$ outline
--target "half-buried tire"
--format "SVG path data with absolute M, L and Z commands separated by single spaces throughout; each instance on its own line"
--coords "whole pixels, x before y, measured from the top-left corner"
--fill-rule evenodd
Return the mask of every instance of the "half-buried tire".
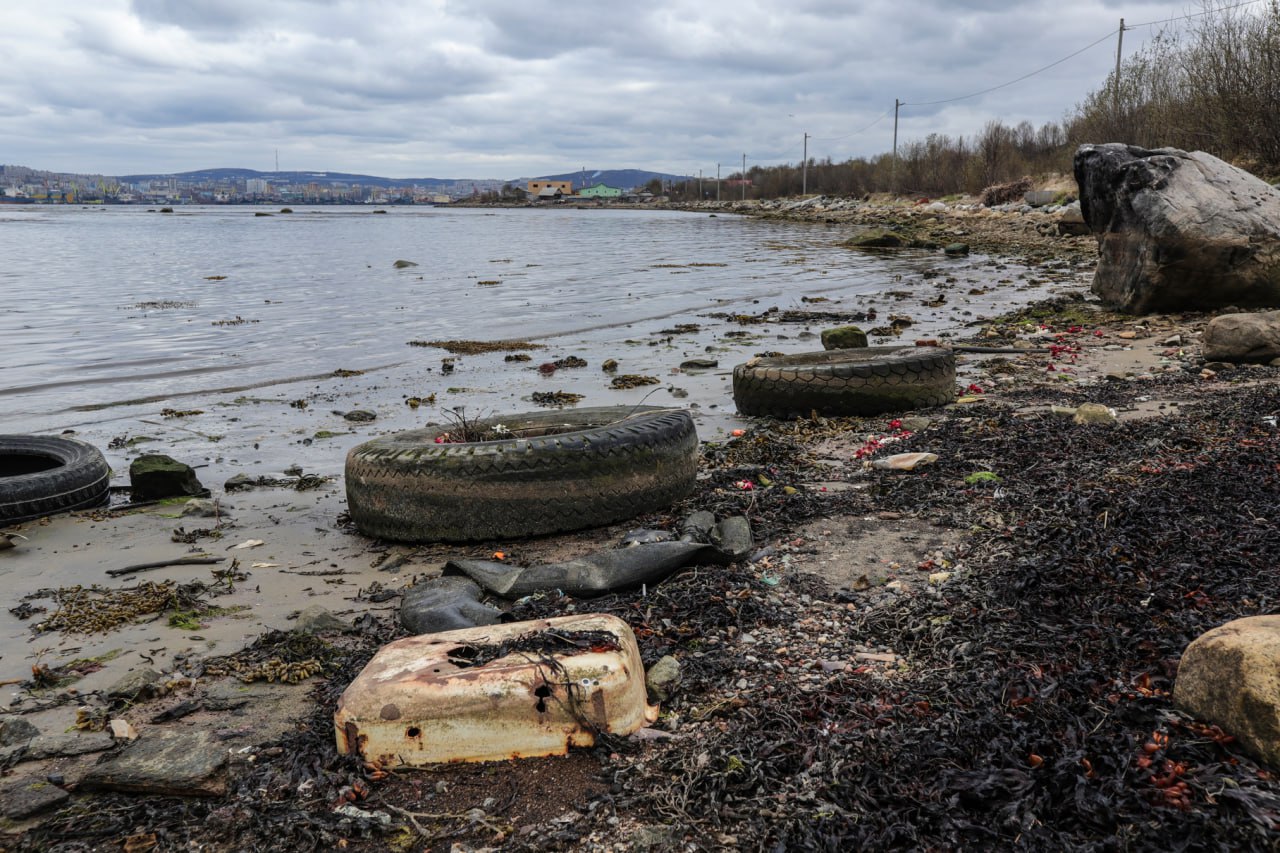
M 741 414 L 781 417 L 806 416 L 813 413 L 836 416 L 864 416 L 938 406 L 952 401 L 955 396 L 955 363 L 952 351 L 938 347 L 866 347 L 754 359 L 733 369 L 733 390 L 736 407 Z
M 75 439 L 26 435 L 0 435 L 0 526 L 11 525 L 67 511 L 96 507 L 107 502 L 110 470 L 102 453 L 91 445 Z
M 518 414 L 467 424 L 470 435 L 495 431 L 503 437 L 494 440 L 436 443 L 436 439 L 458 429 L 437 427 L 388 435 L 357 446 L 347 456 L 345 478 L 350 516 L 360 532 L 379 538 L 410 542 L 465 541 L 533 536 L 603 525 L 669 506 L 693 489 L 697 467 L 697 434 L 691 417 L 685 411 L 647 407 L 601 407 L 566 411 Z

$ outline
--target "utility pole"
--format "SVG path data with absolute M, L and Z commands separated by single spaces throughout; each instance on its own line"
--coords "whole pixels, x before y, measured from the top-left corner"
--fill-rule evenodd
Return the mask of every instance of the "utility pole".
M 807 195 L 807 145 L 808 135 L 806 131 L 804 134 L 803 161 L 802 172 L 802 195 Z
M 1113 110 L 1116 121 L 1118 122 L 1120 113 L 1120 81 L 1123 35 L 1125 28 L 1124 19 L 1121 17 L 1118 33 L 1118 39 L 1116 57 L 1116 63 L 1113 90 Z
M 742 157 L 742 170 L 741 175 L 742 201 L 745 202 L 746 190 L 746 154 L 744 153 Z
M 721 201 L 721 164 L 717 162 L 716 189 L 716 199 L 718 203 Z
M 702 201 L 704 199 L 703 194 L 703 171 L 701 168 L 699 171 L 698 183 L 699 193 L 699 201 Z
M 902 104 L 898 98 L 895 98 L 894 119 L 893 142 L 891 172 L 891 192 L 896 192 L 897 147 L 898 127 L 899 109 Z

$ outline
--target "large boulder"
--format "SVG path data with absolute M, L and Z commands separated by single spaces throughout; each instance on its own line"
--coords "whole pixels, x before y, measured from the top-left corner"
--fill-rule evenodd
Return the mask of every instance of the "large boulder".
M 1091 289 L 1106 302 L 1128 313 L 1212 309 L 1232 305 L 1247 307 L 1280 306 L 1280 192 L 1263 181 L 1204 152 L 1187 152 L 1170 148 L 1150 150 L 1116 143 L 1079 146 L 1073 162 L 1084 218 L 1100 243 L 1100 257 Z
M 1174 689 L 1174 702 L 1181 709 L 1198 718 L 1218 726 L 1235 738 L 1245 750 L 1275 767 L 1280 767 L 1280 666 L 1280 615 L 1265 615 L 1234 620 L 1205 633 L 1190 644 L 1182 656 Z
M 1228 314 L 1213 318 L 1207 325 L 1203 339 L 1203 353 L 1206 360 L 1213 361 L 1268 363 L 1280 357 L 1280 311 L 1244 314 Z

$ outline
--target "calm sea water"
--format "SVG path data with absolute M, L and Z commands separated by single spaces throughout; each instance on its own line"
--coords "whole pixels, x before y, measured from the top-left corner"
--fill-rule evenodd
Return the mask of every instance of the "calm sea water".
M 844 232 L 820 226 L 678 212 L 548 209 L 391 208 L 384 216 L 366 207 L 319 208 L 261 217 L 248 207 L 180 207 L 170 215 L 135 207 L 0 207 L 0 432 L 29 432 L 67 426 L 76 407 L 283 380 L 341 367 L 358 369 L 405 361 L 413 352 L 405 342 L 415 339 L 585 338 L 653 319 L 713 310 L 760 311 L 757 301 L 799 308 L 802 294 L 873 294 L 893 288 L 895 281 L 939 259 L 861 254 L 838 247 Z M 418 265 L 397 270 L 397 259 Z

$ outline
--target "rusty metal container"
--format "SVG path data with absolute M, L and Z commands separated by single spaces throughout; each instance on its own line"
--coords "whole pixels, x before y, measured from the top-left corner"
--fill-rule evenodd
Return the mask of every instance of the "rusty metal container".
M 444 762 L 501 760 L 566 753 L 570 746 L 593 746 L 596 732 L 626 735 L 656 720 L 658 708 L 647 704 L 643 667 L 633 632 L 624 621 L 609 615 L 580 615 L 435 633 L 398 640 L 381 649 L 341 695 L 334 718 L 339 753 L 357 753 L 382 767 L 415 766 Z

